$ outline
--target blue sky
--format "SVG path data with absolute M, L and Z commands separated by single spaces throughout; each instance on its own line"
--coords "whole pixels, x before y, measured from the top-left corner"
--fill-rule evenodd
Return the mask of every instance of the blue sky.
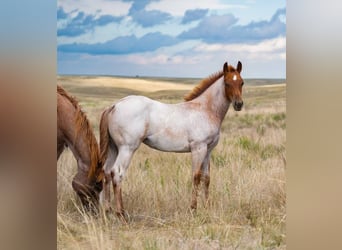
M 243 76 L 247 78 L 286 78 L 286 0 L 233 0 L 229 1 L 217 0 L 88 0 L 57 0 L 57 54 L 58 74 L 79 74 L 143 76 L 194 77 L 205 77 L 221 69 L 225 61 L 235 66 L 240 59 L 243 65 Z

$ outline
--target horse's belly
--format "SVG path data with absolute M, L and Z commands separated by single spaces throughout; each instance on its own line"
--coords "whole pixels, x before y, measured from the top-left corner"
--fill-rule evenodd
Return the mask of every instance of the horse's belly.
M 190 152 L 190 147 L 189 143 L 187 139 L 183 137 L 183 138 L 179 137 L 179 138 L 168 136 L 162 135 L 164 136 L 152 135 L 146 138 L 143 142 L 144 143 L 152 148 L 162 151 L 169 152 Z

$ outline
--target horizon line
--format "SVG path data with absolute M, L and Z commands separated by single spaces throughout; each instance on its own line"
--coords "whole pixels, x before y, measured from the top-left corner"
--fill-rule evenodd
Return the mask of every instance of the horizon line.
M 208 76 L 201 77 L 197 77 L 181 76 L 158 76 L 142 75 L 136 74 L 138 75 L 124 75 L 104 74 L 80 74 L 74 73 L 76 74 L 71 74 L 65 73 L 67 74 L 57 74 L 57 76 L 80 76 L 107 77 L 113 77 L 132 78 L 164 78 L 185 79 L 183 78 L 190 79 L 202 79 L 206 77 Z M 286 77 L 242 77 L 245 79 L 267 79 L 271 80 L 273 79 L 286 80 Z

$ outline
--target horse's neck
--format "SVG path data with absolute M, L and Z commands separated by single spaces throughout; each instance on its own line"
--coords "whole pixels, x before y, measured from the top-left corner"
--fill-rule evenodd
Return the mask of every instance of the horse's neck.
M 82 132 L 79 132 L 79 133 L 76 140 L 72 140 L 68 142 L 68 145 L 77 161 L 78 169 L 79 173 L 80 172 L 88 173 L 90 167 L 91 161 L 91 152 L 89 152 L 89 149 L 86 143 L 86 141 L 82 136 Z
M 209 112 L 213 114 L 219 119 L 219 120 L 221 124 L 228 110 L 230 103 L 226 97 L 225 94 L 225 89 L 223 79 L 223 77 L 221 77 L 206 90 L 197 98 L 196 99 L 200 102 L 205 105 L 205 106 L 208 111 Z
M 68 130 L 63 132 L 68 135 L 66 141 L 68 146 L 76 159 L 78 168 L 78 173 L 82 174 L 83 175 L 88 175 L 92 161 L 93 154 L 92 153 L 90 149 L 89 142 L 87 138 L 86 131 L 83 129 L 79 129 L 81 130 L 77 131 L 74 125 L 74 119 L 70 119 L 68 123 L 69 125 L 64 129 Z
M 93 183 L 96 178 L 96 170 L 99 159 L 98 158 L 98 146 L 96 142 L 96 139 L 93 133 L 82 128 L 78 132 L 77 137 L 74 143 L 74 146 L 78 155 L 77 163 L 78 165 L 78 174 L 84 176 L 88 177 L 83 179 L 86 180 L 88 184 Z
M 62 145 L 66 143 L 72 152 L 77 162 L 78 169 L 77 170 L 78 174 L 76 175 L 83 180 L 87 180 L 83 176 L 87 177 L 90 169 L 91 169 L 92 157 L 94 157 L 90 145 L 89 146 L 90 141 L 87 135 L 87 130 L 82 128 L 77 130 L 76 124 L 76 120 L 78 116 L 78 112 L 74 105 L 66 98 L 62 96 L 58 95 L 57 105 L 58 131 L 57 135 L 58 137 L 58 141 Z M 96 141 L 95 136 L 94 139 Z

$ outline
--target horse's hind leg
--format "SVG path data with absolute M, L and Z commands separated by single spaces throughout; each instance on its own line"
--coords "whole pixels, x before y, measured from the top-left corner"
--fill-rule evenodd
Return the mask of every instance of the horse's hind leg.
M 123 146 L 119 148 L 119 150 L 118 155 L 112 170 L 111 171 L 111 175 L 113 183 L 113 187 L 114 191 L 116 207 L 116 212 L 117 216 L 125 222 L 126 222 L 126 220 L 122 198 L 121 184 L 122 180 L 125 175 L 131 161 L 133 154 L 136 149 L 136 147 L 132 148 L 128 146 Z
M 191 205 L 191 209 L 195 210 L 197 207 L 197 200 L 199 185 L 201 180 L 202 174 L 202 166 L 204 161 L 207 154 L 207 145 L 205 144 L 198 144 L 200 145 L 195 145 L 191 147 L 192 159 L 192 167 L 193 181 L 192 200 Z
M 115 162 L 117 155 L 117 148 L 112 145 L 110 145 L 111 147 L 108 151 L 108 153 L 106 161 L 104 166 L 105 178 L 103 191 L 101 193 L 101 200 L 103 203 L 104 208 L 106 212 L 112 211 L 111 210 L 110 202 L 110 198 L 111 186 L 110 186 L 112 179 L 111 174 L 111 170 Z
M 113 185 L 115 199 L 116 207 L 116 214 L 123 222 L 127 222 L 125 215 L 125 213 L 123 205 L 122 196 L 121 181 L 115 181 L 115 175 L 116 174 L 112 173 Z
M 106 172 L 105 177 L 104 187 L 103 191 L 104 195 L 104 199 L 103 203 L 105 211 L 108 212 L 111 210 L 110 203 L 110 184 L 112 180 L 110 173 L 108 175 Z

